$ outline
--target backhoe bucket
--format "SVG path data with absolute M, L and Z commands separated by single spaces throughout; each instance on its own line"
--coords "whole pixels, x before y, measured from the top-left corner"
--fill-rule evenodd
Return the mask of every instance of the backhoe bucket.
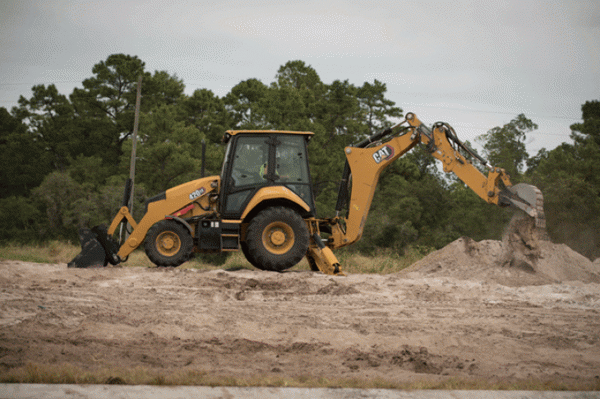
M 112 238 L 107 235 L 107 231 L 105 226 L 96 226 L 91 229 L 83 228 L 79 230 L 79 237 L 82 250 L 72 261 L 68 263 L 68 268 L 95 268 L 104 267 L 109 263 L 115 265 L 119 263 L 120 259 L 117 254 L 118 244 Z
M 506 189 L 502 194 L 503 200 L 507 201 L 509 205 L 523 211 L 535 220 L 535 227 L 538 232 L 540 238 L 544 239 L 548 239 L 546 231 L 546 224 L 543 203 L 543 196 L 541 192 L 537 187 L 528 184 L 520 183 Z

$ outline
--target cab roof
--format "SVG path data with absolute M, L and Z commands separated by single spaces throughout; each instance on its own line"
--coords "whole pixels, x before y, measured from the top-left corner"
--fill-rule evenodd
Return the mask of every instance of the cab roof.
M 227 130 L 223 137 L 223 142 L 228 142 L 231 137 L 240 134 L 283 134 L 296 135 L 313 136 L 314 134 L 313 132 L 305 131 L 297 131 L 275 130 Z
M 309 135 L 313 135 L 313 132 L 303 131 L 295 131 L 275 130 L 227 130 L 226 133 L 232 136 L 239 134 L 294 134 Z

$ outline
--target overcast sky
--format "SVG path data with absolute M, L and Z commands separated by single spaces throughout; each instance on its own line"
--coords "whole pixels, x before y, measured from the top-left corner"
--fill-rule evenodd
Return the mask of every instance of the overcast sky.
M 310 1 L 260 0 L 144 1 L 52 1 L 0 0 L 0 107 L 13 108 L 21 94 L 29 98 L 33 84 L 56 84 L 60 92 L 67 95 L 86 78 L 91 77 L 93 65 L 116 53 L 136 55 L 145 62 L 147 71 L 164 70 L 183 79 L 188 94 L 199 88 L 208 88 L 221 97 L 242 80 L 257 78 L 267 85 L 272 82 L 279 67 L 291 60 L 301 60 L 313 67 L 326 84 L 338 79 L 358 85 L 378 79 L 387 85 L 389 98 L 406 112 L 413 111 L 428 125 L 441 120 L 454 126 L 460 138 L 471 141 L 491 128 L 503 125 L 522 112 L 540 126 L 538 131 L 528 136 L 528 152 L 534 156 L 541 147 L 551 149 L 563 142 L 569 142 L 570 125 L 581 120 L 581 105 L 588 100 L 600 99 L 600 1 L 489 1 L 404 1 L 400 0 Z

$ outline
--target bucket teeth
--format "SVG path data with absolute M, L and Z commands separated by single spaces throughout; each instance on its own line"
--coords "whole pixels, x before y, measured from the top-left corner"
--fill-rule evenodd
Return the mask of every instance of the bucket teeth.
M 549 237 L 547 233 L 546 226 L 546 220 L 544 210 L 544 204 L 543 195 L 540 190 L 535 186 L 534 189 L 536 196 L 535 208 L 536 208 L 535 226 L 538 233 L 539 238 L 543 240 L 549 241 Z

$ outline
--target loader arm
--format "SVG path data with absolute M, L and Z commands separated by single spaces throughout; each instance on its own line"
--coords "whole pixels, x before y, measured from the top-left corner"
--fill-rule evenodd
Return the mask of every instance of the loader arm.
M 524 183 L 512 187 L 509 177 L 503 169 L 492 167 L 484 160 L 458 140 L 452 128 L 444 123 L 438 123 L 431 129 L 426 126 L 412 113 L 408 113 L 405 120 L 397 125 L 365 140 L 354 147 L 346 147 L 345 152 L 347 160 L 336 208 L 336 217 L 330 220 L 332 234 L 327 245 L 333 249 L 349 245 L 357 241 L 361 238 L 380 174 L 387 166 L 413 148 L 416 144 L 422 144 L 430 154 L 441 162 L 446 173 L 453 173 L 486 202 L 500 206 L 511 206 L 519 209 L 536 219 L 536 226 L 544 229 L 543 210 L 543 201 L 540 190 Z M 459 150 L 460 148 L 482 162 L 489 170 L 487 176 L 478 169 Z M 347 217 L 341 217 L 340 212 L 344 204 L 348 199 L 347 189 L 351 178 L 351 192 L 349 196 Z
M 174 220 L 189 230 L 190 236 L 194 236 L 195 232 L 192 226 L 178 216 L 189 213 L 194 216 L 214 212 L 214 204 L 209 200 L 210 195 L 218 189 L 221 179 L 217 176 L 210 176 L 185 183 L 167 190 L 147 201 L 145 214 L 139 222 L 135 221 L 126 205 L 122 206 L 108 228 L 104 226 L 96 226 L 91 229 L 84 228 L 80 229 L 79 233 L 82 250 L 72 261 L 68 263 L 68 267 L 84 268 L 93 267 L 102 267 L 110 263 L 114 265 L 126 260 L 129 255 L 145 241 L 149 229 L 159 221 L 167 219 Z M 122 223 L 127 223 L 132 230 L 121 245 L 113 236 Z M 127 188 L 124 198 L 128 200 L 128 190 Z

